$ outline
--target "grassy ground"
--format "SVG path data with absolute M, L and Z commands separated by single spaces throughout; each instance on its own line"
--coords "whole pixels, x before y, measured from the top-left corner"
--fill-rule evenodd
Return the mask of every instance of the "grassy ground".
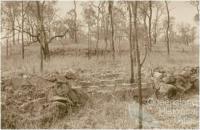
M 52 128 L 137 128 L 137 118 L 131 117 L 130 110 L 130 105 L 134 102 L 130 101 L 121 101 L 113 99 L 107 101 L 93 97 L 91 97 L 93 100 L 93 104 L 88 104 L 77 113 L 73 113 L 64 119 L 60 121 L 55 122 L 52 126 Z M 130 72 L 129 53 L 127 52 L 122 55 L 117 55 L 116 59 L 114 62 L 110 54 L 105 57 L 101 56 L 97 59 L 96 55 L 89 59 L 83 55 L 78 56 L 74 55 L 56 55 L 52 56 L 50 61 L 44 63 L 45 72 L 52 72 L 57 71 L 61 72 L 64 70 L 69 68 L 74 69 L 82 69 L 86 73 L 88 73 L 88 75 L 96 73 L 96 74 L 103 73 L 106 71 L 121 72 L 125 73 L 124 78 L 129 78 Z M 175 101 L 171 101 L 167 103 L 161 104 L 163 103 L 160 99 L 155 103 L 151 103 L 144 105 L 144 109 L 149 113 L 152 114 L 155 120 L 159 120 L 160 124 L 160 128 L 198 128 L 198 95 L 187 95 L 190 97 L 186 100 L 181 100 L 180 104 L 174 103 Z M 158 44 L 153 48 L 153 52 L 148 56 L 143 67 L 143 72 L 148 72 L 148 69 L 160 66 L 167 67 L 174 67 L 178 68 L 182 66 L 198 66 L 199 61 L 198 46 L 187 47 L 179 45 L 173 45 L 172 50 L 170 56 L 167 56 L 164 46 Z M 26 55 L 24 60 L 21 59 L 20 51 L 19 46 L 13 47 L 13 54 L 6 59 L 4 46 L 2 48 L 2 60 L 1 64 L 2 76 L 7 75 L 8 76 L 14 72 L 40 73 L 39 63 L 40 63 L 38 47 L 37 45 L 33 45 L 26 48 L 25 53 Z M 71 49 L 82 49 L 88 47 L 83 44 L 74 45 L 68 44 L 64 45 L 60 44 L 53 44 L 49 47 L 52 49 L 59 48 L 63 48 L 67 51 Z M 127 50 L 127 43 L 125 47 L 121 49 Z M 92 78 L 92 75 L 87 77 Z M 144 127 L 148 127 L 148 125 Z

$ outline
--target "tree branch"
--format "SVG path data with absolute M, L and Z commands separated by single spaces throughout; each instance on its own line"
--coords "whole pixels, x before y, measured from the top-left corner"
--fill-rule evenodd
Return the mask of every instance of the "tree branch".
M 61 38 L 65 36 L 67 32 L 69 32 L 68 28 L 63 34 L 53 36 L 53 38 L 52 36 L 48 42 L 49 43 L 56 38 L 59 37 Z

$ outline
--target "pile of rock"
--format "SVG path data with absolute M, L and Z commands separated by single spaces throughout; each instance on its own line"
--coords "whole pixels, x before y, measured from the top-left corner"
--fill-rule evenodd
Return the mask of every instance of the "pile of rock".
M 180 69 L 170 69 L 168 70 L 161 67 L 154 69 L 153 79 L 155 86 L 155 87 L 160 95 L 164 95 L 170 98 L 174 96 L 178 93 L 185 93 L 191 90 L 196 90 L 198 93 L 199 89 L 199 79 L 198 81 L 199 68 L 197 67 L 187 67 Z
M 87 102 L 89 98 L 87 94 L 80 88 L 73 88 L 68 80 L 76 77 L 71 72 L 67 72 L 66 75 L 61 75 L 58 73 L 51 74 L 51 77 L 41 77 L 34 75 L 30 75 L 26 74 L 26 76 L 13 76 L 8 79 L 2 80 L 2 128 L 23 128 L 23 123 L 26 124 L 29 122 L 32 124 L 39 125 L 38 128 L 48 127 L 51 123 L 52 122 L 61 118 L 72 112 L 75 109 L 83 105 Z

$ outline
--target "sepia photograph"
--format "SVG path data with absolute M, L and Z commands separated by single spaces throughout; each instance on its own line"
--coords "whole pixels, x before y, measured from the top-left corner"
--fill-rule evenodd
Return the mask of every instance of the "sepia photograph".
M 198 0 L 158 0 L 154 1 L 150 0 L 49 0 L 0 0 L 1 24 L 0 38 L 1 46 L 0 52 L 1 62 L 0 68 L 1 80 L 1 119 L 0 123 L 1 129 L 199 129 L 199 23 L 199 10 L 200 8 Z

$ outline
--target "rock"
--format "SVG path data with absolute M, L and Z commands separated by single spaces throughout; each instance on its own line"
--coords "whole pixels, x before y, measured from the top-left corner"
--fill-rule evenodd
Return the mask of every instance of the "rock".
M 66 97 L 54 96 L 51 100 L 50 98 L 51 101 L 56 102 L 62 102 L 63 103 L 72 105 L 73 103 L 70 99 Z
M 172 84 L 173 85 L 176 81 L 175 77 L 172 75 L 165 77 L 161 80 L 166 84 Z
M 70 79 L 76 79 L 77 78 L 77 74 L 74 72 L 76 71 L 70 70 L 66 72 L 65 71 L 65 76 L 64 74 L 65 78 Z
M 176 87 L 177 85 L 184 86 L 185 82 L 186 84 L 186 79 L 182 76 L 181 75 L 177 75 L 176 78 Z
M 177 91 L 176 86 L 169 84 L 161 84 L 160 87 L 159 91 L 157 92 L 159 92 L 159 96 L 168 96 L 166 97 L 170 98 L 174 97 L 177 93 Z
M 157 67 L 153 69 L 154 72 L 165 73 L 165 71 L 163 67 Z
M 88 101 L 89 97 L 82 89 L 78 88 L 73 90 L 76 91 L 76 92 L 79 97 L 79 104 L 83 105 Z
M 66 78 L 63 76 L 57 76 L 56 79 L 57 83 L 67 83 L 68 82 Z
M 68 94 L 68 96 L 73 103 L 75 104 L 79 103 L 79 99 L 80 101 L 78 94 L 77 95 L 76 90 L 72 89 L 71 89 Z
M 163 74 L 158 72 L 154 72 L 153 77 L 157 79 L 158 80 L 160 80 L 163 76 Z
M 69 91 L 71 90 L 71 86 L 68 84 L 63 83 L 61 84 L 60 83 L 56 84 L 56 85 L 53 89 L 53 94 L 54 96 L 58 96 L 65 97 L 67 94 L 68 96 Z
M 192 74 L 190 70 L 184 70 L 179 74 L 181 75 L 185 78 L 189 78 L 191 75 Z
M 55 120 L 56 118 L 59 119 L 63 117 L 67 114 L 68 110 L 68 106 L 64 103 L 60 102 L 54 102 L 50 104 L 50 106 L 46 109 L 46 113 L 47 111 L 49 116 L 51 116 L 48 118 L 52 118 L 52 116 Z
M 198 79 L 194 81 L 193 84 L 193 88 L 197 90 L 198 92 L 199 90 L 199 80 Z

